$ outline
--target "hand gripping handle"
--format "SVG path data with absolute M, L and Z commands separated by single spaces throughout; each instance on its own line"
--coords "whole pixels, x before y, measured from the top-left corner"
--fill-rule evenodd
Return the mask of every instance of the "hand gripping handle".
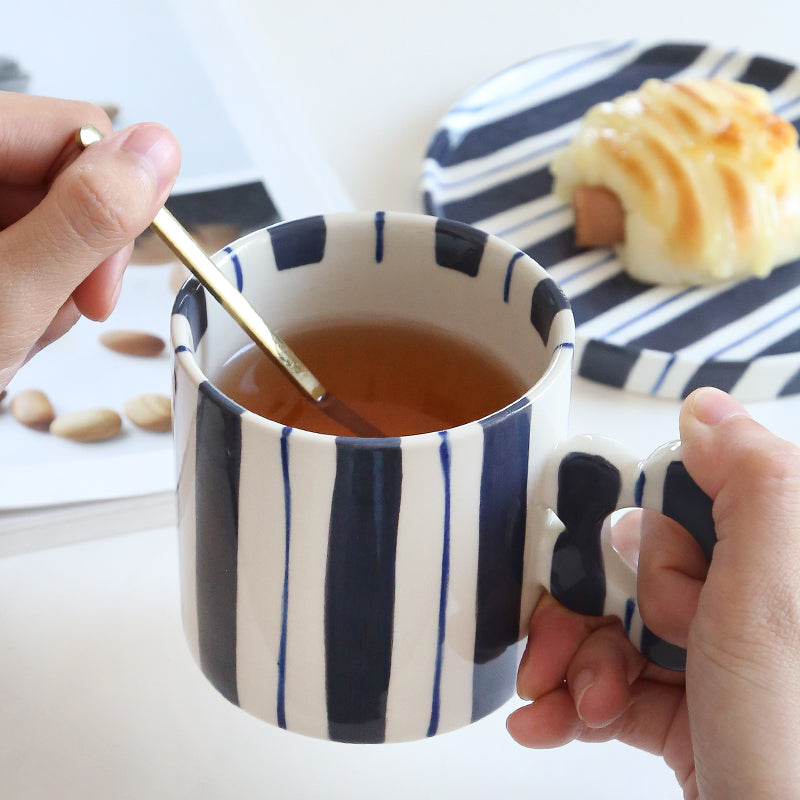
M 560 522 L 554 535 L 546 539 L 546 556 L 542 561 L 541 582 L 560 603 L 578 613 L 597 616 L 612 614 L 621 617 L 628 637 L 648 660 L 665 668 L 680 670 L 685 668 L 686 651 L 659 638 L 644 625 L 639 614 L 636 590 L 636 573 L 613 548 L 609 537 L 601 535 L 605 519 L 615 510 L 638 507 L 658 511 L 682 524 L 700 545 L 709 561 L 716 541 L 711 500 L 690 477 L 681 459 L 680 442 L 675 442 L 662 446 L 641 463 L 632 457 L 615 441 L 583 435 L 567 441 L 555 455 L 546 500 Z

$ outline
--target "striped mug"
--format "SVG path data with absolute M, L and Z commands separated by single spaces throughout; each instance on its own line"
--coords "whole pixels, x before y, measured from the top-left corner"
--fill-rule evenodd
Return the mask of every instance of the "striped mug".
M 593 437 L 566 440 L 572 373 L 574 325 L 567 299 L 541 266 L 505 241 L 459 223 L 420 215 L 378 212 L 328 215 L 281 223 L 245 236 L 215 255 L 217 265 L 276 329 L 301 323 L 382 318 L 436 325 L 482 346 L 528 381 L 529 389 L 513 403 L 484 418 L 447 430 L 394 438 L 336 437 L 287 427 L 247 411 L 214 386 L 221 366 L 248 341 L 234 321 L 192 279 L 181 289 L 173 309 L 174 392 L 183 620 L 191 651 L 210 682 L 231 702 L 278 726 L 312 736 L 346 742 L 392 742 L 423 738 L 464 726 L 498 708 L 512 696 L 527 619 L 544 588 L 573 610 L 588 614 L 619 614 L 634 643 L 653 661 L 680 669 L 683 653 L 649 633 L 637 613 L 636 577 L 601 534 L 604 519 L 617 508 L 640 506 L 658 509 L 684 523 L 710 555 L 714 540 L 709 501 L 685 473 L 677 444 L 667 445 L 643 463 L 609 440 Z

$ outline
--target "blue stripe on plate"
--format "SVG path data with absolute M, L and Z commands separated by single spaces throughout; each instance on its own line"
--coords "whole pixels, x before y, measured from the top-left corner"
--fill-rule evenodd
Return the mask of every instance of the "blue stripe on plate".
M 758 353 L 756 357 L 770 356 L 796 352 L 800 352 L 800 330 L 796 330 L 779 340 L 773 343 L 768 347 Z
M 625 272 L 619 272 L 610 278 L 596 285 L 584 293 L 571 297 L 570 301 L 572 308 L 576 327 L 610 310 L 619 304 L 635 297 L 649 290 L 651 286 L 632 279 Z
M 788 396 L 796 394 L 800 394 L 800 368 L 781 388 L 777 396 L 780 397 Z
M 577 373 L 584 378 L 620 388 L 624 387 L 631 372 L 640 357 L 638 351 L 625 347 L 598 340 L 589 340 L 585 345 Z
M 569 64 L 539 78 L 509 94 L 500 98 L 496 98 L 471 106 L 461 103 L 453 107 L 450 113 L 475 113 L 492 107 L 511 98 L 521 96 L 538 87 L 546 85 L 552 81 L 579 70 L 586 66 L 593 64 L 631 49 L 635 44 L 634 40 L 614 45 L 609 49 L 593 53 L 579 60 Z M 520 68 L 524 70 L 528 63 L 523 63 Z M 541 59 L 551 54 L 544 54 Z M 536 57 L 530 60 L 536 61 Z
M 735 306 L 738 316 L 744 316 L 798 285 L 800 278 L 800 260 L 779 268 L 763 279 L 756 278 L 733 284 L 731 288 L 716 295 L 707 301 L 673 318 L 669 322 L 627 342 L 631 346 L 671 352 L 675 352 L 714 332 L 730 321 L 730 309 Z
M 434 204 L 432 195 L 430 191 L 426 191 L 423 195 L 423 209 L 425 214 L 431 216 L 435 216 L 439 213 L 437 208 Z
M 644 51 L 636 58 L 608 77 L 507 117 L 470 130 L 461 141 L 457 150 L 448 150 L 447 166 L 484 156 L 522 140 L 562 126 L 579 118 L 600 98 L 615 97 L 625 92 L 637 89 L 646 78 L 668 78 L 693 63 L 707 49 L 701 45 L 665 44 Z M 440 156 L 444 145 L 439 141 L 438 150 Z M 432 146 L 429 156 L 435 157 Z
M 395 563 L 402 476 L 400 439 L 391 438 L 370 440 L 341 438 L 336 442 L 337 458 L 330 522 L 325 590 L 325 626 L 326 694 L 330 739 L 347 742 L 381 742 L 385 739 L 386 709 L 391 662 L 395 585 Z
M 757 56 L 752 58 L 747 68 L 737 79 L 741 82 L 756 85 L 767 91 L 771 91 L 781 85 L 794 70 L 794 66 L 768 58 Z
M 583 251 L 575 245 L 573 228 L 570 226 L 540 240 L 525 248 L 525 252 L 546 269 L 551 267 L 558 263 L 571 257 L 579 255 Z
M 451 149 L 450 138 L 447 129 L 443 128 L 435 132 L 426 152 L 427 157 L 439 163 L 443 163 L 443 156 L 447 155 Z
M 207 381 L 199 385 L 196 430 L 196 578 L 200 665 L 204 673 L 221 694 L 233 703 L 238 704 L 236 673 L 236 616 L 239 479 L 241 456 L 241 409 Z
M 480 494 L 479 541 L 473 683 L 472 720 L 483 717 L 504 703 L 514 686 L 517 662 L 516 643 L 519 638 L 520 611 L 527 498 L 527 477 L 531 416 L 530 401 L 522 398 L 503 412 L 481 422 L 484 433 L 483 457 Z
M 472 224 L 513 207 L 527 203 L 533 198 L 551 194 L 553 179 L 548 168 L 538 169 L 471 195 L 465 198 L 445 203 L 442 208 L 442 216 Z

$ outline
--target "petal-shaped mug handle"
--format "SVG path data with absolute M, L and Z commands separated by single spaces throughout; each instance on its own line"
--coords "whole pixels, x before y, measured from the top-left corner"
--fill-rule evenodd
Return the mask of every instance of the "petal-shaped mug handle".
M 686 651 L 661 639 L 644 626 L 638 611 L 636 573 L 614 549 L 608 536 L 602 536 L 604 521 L 615 510 L 639 507 L 658 511 L 682 524 L 699 544 L 709 561 L 716 541 L 711 501 L 688 474 L 682 461 L 679 441 L 664 445 L 643 461 L 639 461 L 613 440 L 592 436 L 578 436 L 564 442 L 554 455 L 543 484 L 543 500 L 559 519 L 542 541 L 544 550 L 538 560 L 540 581 L 562 605 L 579 613 L 596 616 L 612 614 L 622 619 L 627 635 L 645 657 L 656 665 L 675 670 L 685 669 Z

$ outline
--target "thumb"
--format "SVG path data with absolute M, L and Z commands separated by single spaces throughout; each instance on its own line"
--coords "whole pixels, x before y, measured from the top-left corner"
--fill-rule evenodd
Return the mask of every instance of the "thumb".
M 681 409 L 680 424 L 683 463 L 694 480 L 712 500 L 717 540 L 710 568 L 698 545 L 680 525 L 656 513 L 646 512 L 643 517 L 639 570 L 639 602 L 648 627 L 664 639 L 684 647 L 702 595 L 706 601 L 705 608 L 720 612 L 721 618 L 739 623 L 775 601 L 770 592 L 800 568 L 800 450 L 777 437 L 751 418 L 743 406 L 722 391 L 705 387 L 688 396 Z M 732 612 L 735 604 L 741 604 L 741 615 Z
M 715 524 L 720 542 L 731 540 L 738 548 L 775 550 L 784 546 L 800 547 L 797 534 L 800 517 L 800 449 L 776 436 L 750 417 L 745 408 L 728 395 L 716 389 L 704 388 L 696 391 L 686 399 L 681 410 L 680 423 L 683 456 L 687 469 L 699 486 L 712 498 Z
M 26 354 L 71 294 L 98 265 L 130 243 L 149 224 L 167 196 L 177 173 L 180 159 L 178 146 L 171 134 L 158 124 L 144 123 L 121 131 L 89 148 L 58 174 L 44 198 L 35 208 L 0 234 L 0 263 L 3 267 L 5 289 L 0 298 L 0 339 L 4 342 L 3 349 L 15 348 L 20 356 Z
M 800 670 L 797 657 L 800 632 L 800 449 L 777 437 L 753 420 L 740 405 L 718 390 L 700 389 L 685 400 L 680 419 L 683 457 L 686 468 L 701 488 L 711 496 L 718 539 L 689 633 L 686 681 L 698 784 L 703 795 L 791 797 L 800 779 L 800 770 L 795 751 L 800 729 Z

